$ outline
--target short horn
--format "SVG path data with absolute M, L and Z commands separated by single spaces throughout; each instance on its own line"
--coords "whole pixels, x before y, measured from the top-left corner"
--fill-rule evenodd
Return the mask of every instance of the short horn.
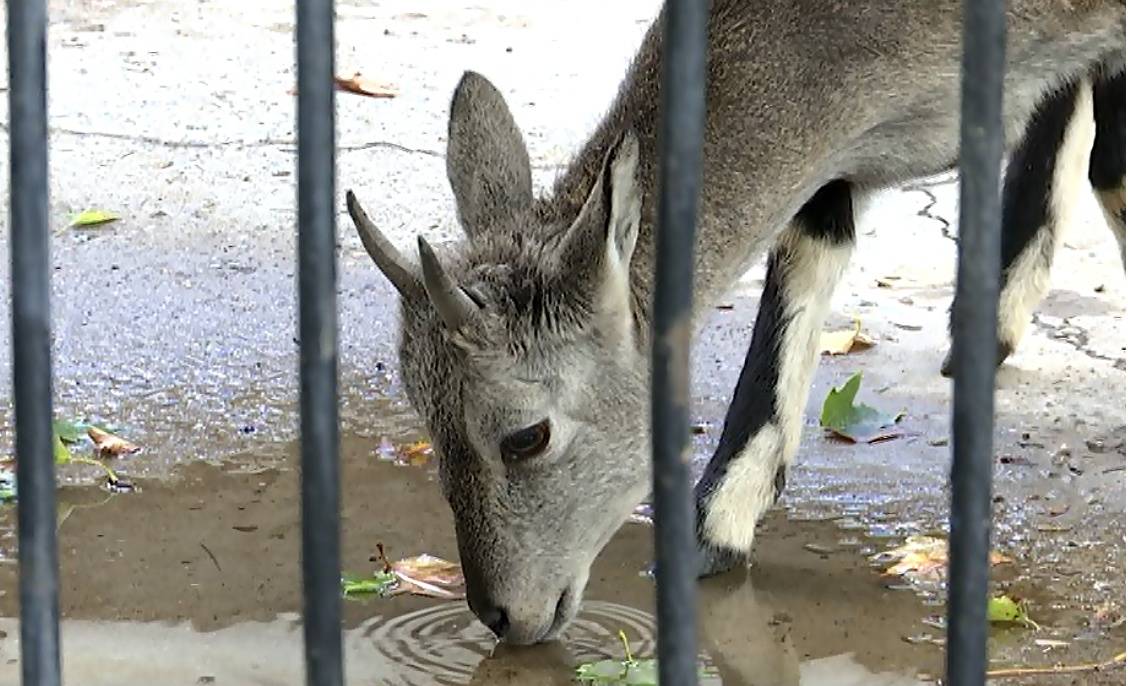
M 406 299 L 420 295 L 423 289 L 421 278 L 416 267 L 407 261 L 395 247 L 377 228 L 369 218 L 354 194 L 351 190 L 346 193 L 347 209 L 365 249 L 380 270 Z
M 423 274 L 423 283 L 432 303 L 449 329 L 457 330 L 479 312 L 479 306 L 467 293 L 446 274 L 431 247 L 423 237 L 419 235 L 418 242 Z

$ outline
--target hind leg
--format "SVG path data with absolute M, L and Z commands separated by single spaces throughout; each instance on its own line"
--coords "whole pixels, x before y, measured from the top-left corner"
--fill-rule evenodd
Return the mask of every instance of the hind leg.
M 1093 93 L 1093 106 L 1096 124 L 1096 138 L 1089 164 L 1089 179 L 1105 214 L 1106 220 L 1118 243 L 1123 267 L 1125 263 L 1125 74 L 1121 71 L 1115 75 L 1099 74 L 1094 78 Z
M 1071 217 L 1086 181 L 1096 130 L 1093 114 L 1093 91 L 1086 79 L 1050 93 L 1034 112 L 1019 146 L 1013 153 L 1009 162 L 1002 192 L 1002 278 L 999 311 L 997 363 L 1002 363 L 1015 349 L 1032 317 L 1033 310 L 1047 293 L 1053 256 L 1060 241 L 1063 228 Z M 951 350 L 940 369 L 945 376 L 951 376 Z
M 821 188 L 803 207 L 787 229 L 781 234 L 768 258 L 768 271 L 751 342 L 725 420 L 719 444 L 695 490 L 700 576 L 705 576 L 731 569 L 749 558 L 757 523 L 777 499 L 784 486 L 787 468 L 798 449 L 804 409 L 817 359 L 818 340 L 833 292 L 846 267 L 854 245 L 854 216 L 850 186 L 845 181 L 834 181 Z

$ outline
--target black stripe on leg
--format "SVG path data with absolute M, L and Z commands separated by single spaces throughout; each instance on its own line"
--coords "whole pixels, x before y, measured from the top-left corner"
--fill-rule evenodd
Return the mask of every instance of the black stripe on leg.
M 1077 83 L 1073 83 L 1047 94 L 1032 116 L 1021 143 L 1012 155 L 1007 168 L 1003 192 L 1002 235 L 1001 250 L 1004 284 L 1011 266 L 1046 225 L 1050 217 L 1053 180 L 1059 151 L 1064 140 L 1065 132 L 1076 106 Z
M 777 392 L 782 362 L 781 348 L 785 331 L 791 320 L 785 300 L 785 285 L 793 265 L 784 242 L 775 248 L 768 258 L 767 276 L 750 345 L 727 411 L 720 441 L 701 479 L 696 486 L 698 539 L 702 541 L 706 513 L 703 505 L 725 476 L 730 462 L 745 448 L 752 436 L 778 418 Z M 854 241 L 854 217 L 850 185 L 843 181 L 834 181 L 820 188 L 797 214 L 795 224 L 806 236 L 824 240 L 832 246 Z M 734 558 L 724 551 L 703 551 L 707 557 L 713 556 L 713 562 L 705 561 L 705 567 L 731 563 Z M 783 467 L 776 473 L 774 484 L 777 499 L 787 478 Z M 787 411 L 802 412 L 802 408 L 783 408 Z
M 777 248 L 769 256 L 767 274 L 750 345 L 727 412 L 720 442 L 698 486 L 710 486 L 720 482 L 726 464 L 744 448 L 751 436 L 777 417 L 776 391 L 779 379 L 781 360 L 780 348 L 786 327 L 790 323 L 783 291 L 790 266 L 786 248 Z M 796 223 L 806 236 L 823 239 L 834 246 L 854 241 L 854 217 L 850 185 L 846 181 L 836 180 L 821 187 L 801 209 L 796 216 Z
M 1125 175 L 1125 73 L 1122 71 L 1111 77 L 1100 75 L 1094 76 L 1093 89 L 1093 103 L 1096 126 L 1096 137 L 1090 158 L 1089 179 L 1095 189 L 1104 191 L 1118 189 L 1122 185 Z

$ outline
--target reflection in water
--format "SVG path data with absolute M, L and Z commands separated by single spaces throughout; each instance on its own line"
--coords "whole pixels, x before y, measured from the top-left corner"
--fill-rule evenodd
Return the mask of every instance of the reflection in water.
M 625 633 L 635 656 L 646 657 L 655 654 L 654 618 L 645 611 L 611 602 L 589 601 L 566 633 L 561 644 L 519 649 L 496 647 L 494 636 L 470 614 L 462 601 L 438 605 L 369 625 L 364 633 L 374 650 L 403 674 L 407 684 L 442 684 L 459 685 L 469 683 L 555 683 L 561 678 L 568 683 L 576 664 L 620 656 L 618 631 Z
M 344 631 L 346 679 L 355 684 L 450 685 L 552 686 L 570 684 L 576 663 L 618 655 L 616 631 L 623 629 L 640 658 L 654 654 L 653 617 L 647 612 L 612 603 L 590 602 L 563 642 L 529 648 L 496 647 L 493 639 L 459 603 L 446 603 L 389 619 L 374 617 L 356 629 Z M 207 683 L 273 686 L 303 683 L 302 634 L 297 616 L 289 615 L 270 622 L 240 624 L 211 632 L 198 632 L 183 624 L 67 620 L 62 623 L 64 680 L 86 686 L 145 686 Z M 790 646 L 776 644 L 777 655 L 768 660 L 765 651 L 768 642 L 759 640 L 746 623 L 730 625 L 726 649 L 741 651 L 755 662 L 748 671 L 725 669 L 721 677 L 713 677 L 701 683 L 731 686 L 904 686 L 920 683 L 908 674 L 875 674 L 859 664 L 848 654 L 799 662 Z M 0 621 L 0 684 L 19 683 L 18 622 L 12 618 Z M 791 665 L 781 672 L 777 667 L 780 655 Z

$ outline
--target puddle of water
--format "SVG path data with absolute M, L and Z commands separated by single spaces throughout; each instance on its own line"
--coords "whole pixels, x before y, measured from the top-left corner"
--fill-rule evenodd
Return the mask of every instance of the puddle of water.
M 280 461 L 246 453 L 221 464 L 193 462 L 174 469 L 170 479 L 140 479 L 140 493 L 112 496 L 93 487 L 60 488 L 61 609 L 64 619 L 64 665 L 71 683 L 106 684 L 196 683 L 199 677 L 214 677 L 217 684 L 296 684 L 301 682 L 299 485 L 295 444 L 289 443 Z M 943 611 L 912 592 L 898 592 L 866 559 L 864 551 L 888 547 L 896 515 L 870 517 L 861 509 L 845 505 L 834 519 L 776 509 L 761 526 L 754 568 L 699 584 L 701 658 L 715 676 L 705 683 L 762 686 L 839 686 L 917 683 L 920 674 L 938 675 L 942 667 L 942 649 L 927 643 L 908 644 L 903 638 L 932 632 L 921 620 Z M 352 683 L 441 684 L 565 684 L 579 662 L 622 657 L 617 633 L 624 630 L 636 656 L 651 657 L 655 650 L 653 584 L 639 572 L 651 559 L 652 529 L 632 523 L 622 528 L 594 565 L 583 611 L 561 643 L 524 650 L 498 646 L 462 603 L 407 596 L 344 603 L 346 662 Z M 366 573 L 378 542 L 395 558 L 426 553 L 457 560 L 451 516 L 435 482 L 434 465 L 402 468 L 379 458 L 380 431 L 366 431 L 364 437 L 346 432 L 342 441 L 343 570 Z M 1058 627 L 1045 636 L 1071 640 L 1088 617 L 1064 595 L 1089 574 L 1032 591 L 1041 604 L 1068 607 L 1045 615 Z M 10 562 L 0 565 L 0 618 L 18 615 L 13 507 L 0 508 L 0 550 Z M 1019 664 L 1041 664 L 1050 660 L 1033 649 L 1028 631 L 1003 631 L 993 635 L 992 653 Z M 13 620 L 1 620 L 0 683 L 16 683 L 19 633 Z M 1102 659 L 1123 631 L 1097 631 L 1070 646 L 1068 662 Z M 1011 578 L 1030 587 L 1040 568 L 1031 563 Z M 1070 564 L 1079 564 L 1100 552 L 1096 546 L 1077 550 Z
M 195 683 L 199 677 L 214 677 L 219 684 L 300 684 L 300 527 L 295 445 L 280 464 L 259 467 L 251 454 L 221 465 L 199 462 L 181 466 L 169 480 L 141 480 L 139 493 L 111 496 L 88 486 L 60 488 L 61 609 L 64 619 L 64 661 L 69 681 L 84 684 Z M 843 533 L 831 522 L 791 522 L 779 511 L 764 524 L 756 569 L 703 582 L 700 593 L 702 663 L 716 673 L 714 684 L 872 684 L 880 671 L 903 675 L 939 667 L 937 649 L 902 643 L 898 635 L 913 633 L 924 609 L 912 595 L 889 593 L 861 556 L 835 545 Z M 529 649 L 499 647 L 463 604 L 408 596 L 344 603 L 348 669 L 358 683 L 451 684 L 569 684 L 576 663 L 622 656 L 617 633 L 624 630 L 637 657 L 655 654 L 653 584 L 639 573 L 651 558 L 651 528 L 627 524 L 595 564 L 583 611 L 560 644 Z M 434 482 L 433 468 L 396 467 L 376 457 L 377 440 L 348 435 L 343 438 L 343 569 L 356 572 L 371 570 L 370 556 L 379 541 L 393 558 L 425 552 L 456 560 L 451 515 Z M 5 620 L 0 646 L 0 683 L 9 683 L 18 668 L 18 632 L 14 620 Z M 18 615 L 16 565 L 0 564 L 0 617 Z M 828 671 L 822 661 L 844 653 L 861 680 L 826 681 L 850 673 L 845 665 Z M 0 511 L 1 544 L 14 547 L 12 507 Z M 814 555 L 808 547 L 836 552 Z

